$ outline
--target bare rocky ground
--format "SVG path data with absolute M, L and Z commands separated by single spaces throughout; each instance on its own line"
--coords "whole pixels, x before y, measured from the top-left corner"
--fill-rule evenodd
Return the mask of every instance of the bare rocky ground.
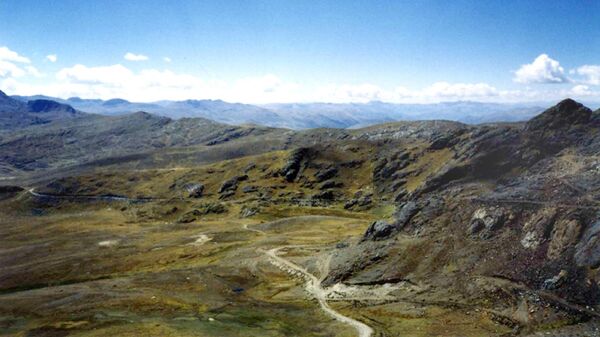
M 0 238 L 0 336 L 356 336 L 369 330 L 356 328 L 364 323 L 377 336 L 598 336 L 598 294 L 600 183 L 600 115 L 568 99 L 525 124 L 469 126 L 448 122 L 393 123 L 357 130 L 316 130 L 298 133 L 277 132 L 278 148 L 217 159 L 203 164 L 148 168 L 146 164 L 174 155 L 173 148 L 155 154 L 140 168 L 104 166 L 68 177 L 55 173 L 27 180 L 11 179 L 0 190 Z

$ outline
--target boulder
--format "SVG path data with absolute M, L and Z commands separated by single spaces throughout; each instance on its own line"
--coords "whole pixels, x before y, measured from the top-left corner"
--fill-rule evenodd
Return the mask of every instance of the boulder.
M 240 217 L 244 218 L 253 216 L 254 215 L 258 214 L 260 210 L 259 209 L 258 207 L 248 206 L 250 207 L 243 207 L 240 213 Z
M 472 236 L 478 234 L 479 234 L 481 238 L 488 238 L 492 236 L 493 232 L 502 227 L 506 221 L 507 217 L 503 209 L 496 207 L 484 207 L 476 210 L 472 215 L 470 224 L 467 233 Z
M 203 184 L 197 183 L 188 183 L 183 186 L 183 188 L 187 191 L 189 199 L 190 198 L 198 198 L 202 197 L 205 187 Z
M 377 220 L 370 225 L 360 241 L 372 240 L 374 241 L 388 238 L 392 233 L 396 231 L 397 228 L 393 225 L 385 221 L 381 220 Z
M 524 234 L 521 240 L 521 245 L 525 248 L 534 250 L 538 248 L 544 240 L 546 240 L 550 233 L 554 224 L 557 212 L 554 208 L 546 208 L 532 215 L 523 226 L 523 230 Z
M 245 193 L 250 193 L 255 192 L 259 189 L 258 188 L 257 186 L 250 185 L 242 188 L 242 192 Z
M 401 229 L 407 225 L 413 217 L 420 209 L 419 205 L 414 201 L 408 201 L 398 208 L 397 212 L 394 215 L 395 220 L 394 225 L 397 229 Z

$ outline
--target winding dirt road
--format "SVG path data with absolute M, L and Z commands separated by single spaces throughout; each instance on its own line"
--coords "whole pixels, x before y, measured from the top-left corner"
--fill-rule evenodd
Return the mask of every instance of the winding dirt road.
M 370 337 L 373 333 L 373 329 L 364 323 L 343 315 L 331 308 L 327 302 L 327 295 L 330 293 L 322 287 L 319 279 L 302 267 L 278 255 L 279 250 L 300 246 L 295 245 L 293 246 L 284 246 L 268 250 L 258 249 L 268 256 L 274 265 L 293 275 L 302 277 L 306 282 L 306 290 L 318 301 L 321 308 L 324 311 L 330 316 L 339 321 L 353 327 L 357 330 L 359 337 Z M 250 227 L 244 223 L 243 228 L 248 231 L 256 232 L 262 235 L 266 235 L 266 231 Z
M 364 323 L 343 315 L 331 308 L 327 302 L 327 292 L 322 287 L 320 282 L 317 278 L 302 267 L 276 254 L 281 250 L 288 247 L 280 247 L 268 250 L 264 252 L 271 260 L 275 265 L 293 274 L 298 275 L 298 274 L 306 280 L 306 290 L 315 297 L 323 311 L 335 319 L 343 323 L 350 325 L 356 329 L 359 337 L 370 337 L 373 333 L 373 329 Z

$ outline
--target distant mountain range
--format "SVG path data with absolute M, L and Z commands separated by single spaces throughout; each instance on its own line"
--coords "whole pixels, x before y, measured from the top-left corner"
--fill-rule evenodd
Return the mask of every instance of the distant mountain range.
M 0 130 L 15 129 L 33 125 L 44 124 L 63 119 L 70 119 L 84 116 L 86 114 L 78 111 L 69 105 L 46 99 L 35 99 L 24 101 L 12 98 L 0 91 Z
M 510 122 L 527 120 L 542 111 L 542 107 L 531 104 L 505 104 L 472 102 L 466 101 L 431 104 L 396 104 L 380 102 L 335 104 L 331 103 L 302 103 L 255 105 L 225 102 L 221 100 L 204 100 L 160 101 L 149 103 L 138 103 L 116 98 L 108 100 L 74 98 L 64 99 L 37 95 L 39 96 L 11 96 L 16 100 L 23 103 L 34 100 L 50 100 L 71 106 L 76 110 L 106 115 L 121 115 L 139 111 L 143 111 L 175 119 L 187 117 L 198 117 L 207 118 L 218 122 L 236 125 L 247 124 L 257 124 L 266 126 L 299 129 L 320 127 L 355 128 L 392 121 L 407 120 L 424 120 L 443 119 L 472 124 L 495 122 Z

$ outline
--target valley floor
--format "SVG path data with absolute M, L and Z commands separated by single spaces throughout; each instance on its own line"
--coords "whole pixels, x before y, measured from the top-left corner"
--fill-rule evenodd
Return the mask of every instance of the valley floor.
M 318 283 L 327 273 L 329 255 L 335 254 L 336 245 L 354 242 L 364 231 L 375 214 L 316 207 L 307 208 L 275 206 L 256 217 L 245 219 L 225 214 L 187 223 L 164 221 L 135 221 L 137 212 L 154 207 L 153 202 L 137 204 L 120 200 L 85 202 L 61 201 L 49 208 L 35 203 L 35 197 L 24 190 L 21 195 L 3 202 L 4 209 L 11 207 L 15 212 L 0 219 L 0 233 L 3 239 L 0 255 L 2 291 L 0 295 L 0 336 L 378 336 L 496 336 L 510 331 L 485 314 L 449 304 L 453 299 L 432 298 L 426 286 L 403 283 L 355 287 L 339 285 L 324 289 Z

